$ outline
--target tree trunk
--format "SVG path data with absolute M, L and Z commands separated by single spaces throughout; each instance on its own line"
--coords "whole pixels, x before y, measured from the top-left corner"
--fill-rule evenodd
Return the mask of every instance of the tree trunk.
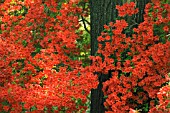
M 91 37 L 91 55 L 94 56 L 98 48 L 98 45 L 97 38 L 103 30 L 104 29 L 102 25 L 107 24 L 112 21 L 115 21 L 118 14 L 116 8 L 115 8 L 117 4 L 121 5 L 125 2 L 133 1 L 137 1 L 137 6 L 139 9 L 139 14 L 135 15 L 135 19 L 137 23 L 139 23 L 143 21 L 143 16 L 144 12 L 145 4 L 149 2 L 151 0 L 90 0 L 90 11 L 91 29 L 90 33 Z M 102 97 L 104 96 L 102 90 L 102 83 L 109 79 L 109 72 L 108 75 L 102 75 L 104 74 L 99 75 L 99 84 L 97 89 L 93 89 L 91 92 L 91 108 L 90 113 L 104 113 L 105 111 L 105 109 L 103 103 L 106 100 Z
M 117 16 L 117 12 L 115 8 L 116 4 L 118 4 L 119 0 L 90 0 L 90 10 L 91 28 L 91 55 L 94 57 L 98 47 L 97 37 L 99 36 L 103 29 L 103 25 L 106 24 L 107 24 L 112 21 L 114 21 Z M 97 89 L 93 89 L 91 92 L 91 108 L 90 113 L 104 113 L 105 110 L 104 109 L 103 102 L 105 101 L 103 97 L 102 87 L 102 83 L 107 80 L 109 79 L 108 75 L 100 75 L 99 78 L 99 84 Z

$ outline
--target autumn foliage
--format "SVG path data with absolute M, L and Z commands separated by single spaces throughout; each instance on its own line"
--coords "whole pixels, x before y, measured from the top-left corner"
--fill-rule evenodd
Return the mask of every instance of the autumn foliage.
M 111 78 L 107 81 L 103 83 L 103 93 L 107 96 L 106 101 L 104 104 L 107 110 L 106 113 L 134 113 L 139 111 L 152 113 L 156 111 L 159 113 L 169 113 L 168 107 L 170 102 L 169 96 L 170 92 L 170 87 L 166 84 L 169 80 L 170 64 L 169 60 L 170 56 L 170 44 L 169 40 L 170 18 L 170 5 L 166 3 L 162 2 L 160 4 L 150 3 L 146 5 L 144 17 L 144 22 L 137 25 L 131 25 L 126 21 L 125 17 L 134 15 L 138 13 L 138 9 L 135 8 L 135 3 L 127 3 L 122 6 L 118 6 L 116 7 L 119 13 L 120 19 L 115 20 L 117 21 L 104 26 L 105 29 L 98 38 L 98 50 L 96 56 L 91 56 L 92 64 L 91 66 L 82 66 L 82 61 L 78 59 L 80 52 L 77 42 L 81 37 L 83 33 L 79 29 L 80 25 L 79 20 L 79 15 L 83 16 L 81 7 L 77 7 L 79 0 L 73 0 L 65 2 L 58 2 L 54 0 L 6 0 L 0 6 L 0 93 L 0 111 L 13 113 L 28 112 L 33 112 L 37 113 L 45 111 L 50 112 L 57 112 L 62 111 L 68 113 L 81 112 L 85 112 L 87 108 L 86 104 L 89 93 L 92 88 L 96 88 L 98 84 L 97 77 L 94 73 L 102 73 L 107 74 L 111 71 Z M 126 33 L 130 30 L 131 34 Z

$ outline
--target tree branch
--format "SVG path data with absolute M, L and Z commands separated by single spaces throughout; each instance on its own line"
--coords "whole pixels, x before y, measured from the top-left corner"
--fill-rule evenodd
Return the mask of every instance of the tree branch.
M 90 32 L 87 28 L 86 23 L 90 25 L 90 21 L 89 23 L 81 14 L 81 20 L 79 22 L 83 21 L 82 22 L 84 26 L 84 28 L 89 34 Z M 84 1 L 82 13 L 84 13 L 84 11 L 86 3 Z
M 85 21 L 89 26 L 90 24 L 91 23 L 84 18 L 84 22 Z M 79 20 L 79 22 L 82 22 L 83 20 Z
M 85 30 L 89 33 L 91 32 L 87 29 L 84 17 L 81 15 L 82 20 L 84 27 Z

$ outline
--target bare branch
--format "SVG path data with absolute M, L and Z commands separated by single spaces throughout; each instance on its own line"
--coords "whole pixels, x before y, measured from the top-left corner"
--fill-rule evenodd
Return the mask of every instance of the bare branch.
M 90 24 L 91 23 L 84 18 L 84 22 L 85 21 L 89 26 Z M 79 22 L 82 22 L 83 20 L 79 20 Z
M 82 20 L 84 27 L 84 28 L 89 34 L 90 32 L 87 28 L 84 17 L 81 15 Z

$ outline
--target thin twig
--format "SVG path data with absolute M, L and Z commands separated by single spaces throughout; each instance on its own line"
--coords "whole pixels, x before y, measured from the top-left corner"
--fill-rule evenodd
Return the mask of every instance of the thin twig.
M 85 19 L 84 20 L 86 22 L 89 26 L 90 24 L 90 22 Z M 80 21 L 78 22 L 82 22 L 83 20 L 78 20 Z
M 82 23 L 83 21 L 84 28 L 89 34 L 90 32 L 87 28 L 85 21 L 89 24 L 91 24 L 85 19 L 84 18 L 81 14 L 82 21 L 81 19 Z M 84 13 L 85 5 L 86 4 L 85 1 L 83 5 L 83 9 L 82 13 Z
M 82 20 L 84 27 L 85 30 L 89 33 L 91 32 L 87 29 L 84 17 L 81 15 Z

